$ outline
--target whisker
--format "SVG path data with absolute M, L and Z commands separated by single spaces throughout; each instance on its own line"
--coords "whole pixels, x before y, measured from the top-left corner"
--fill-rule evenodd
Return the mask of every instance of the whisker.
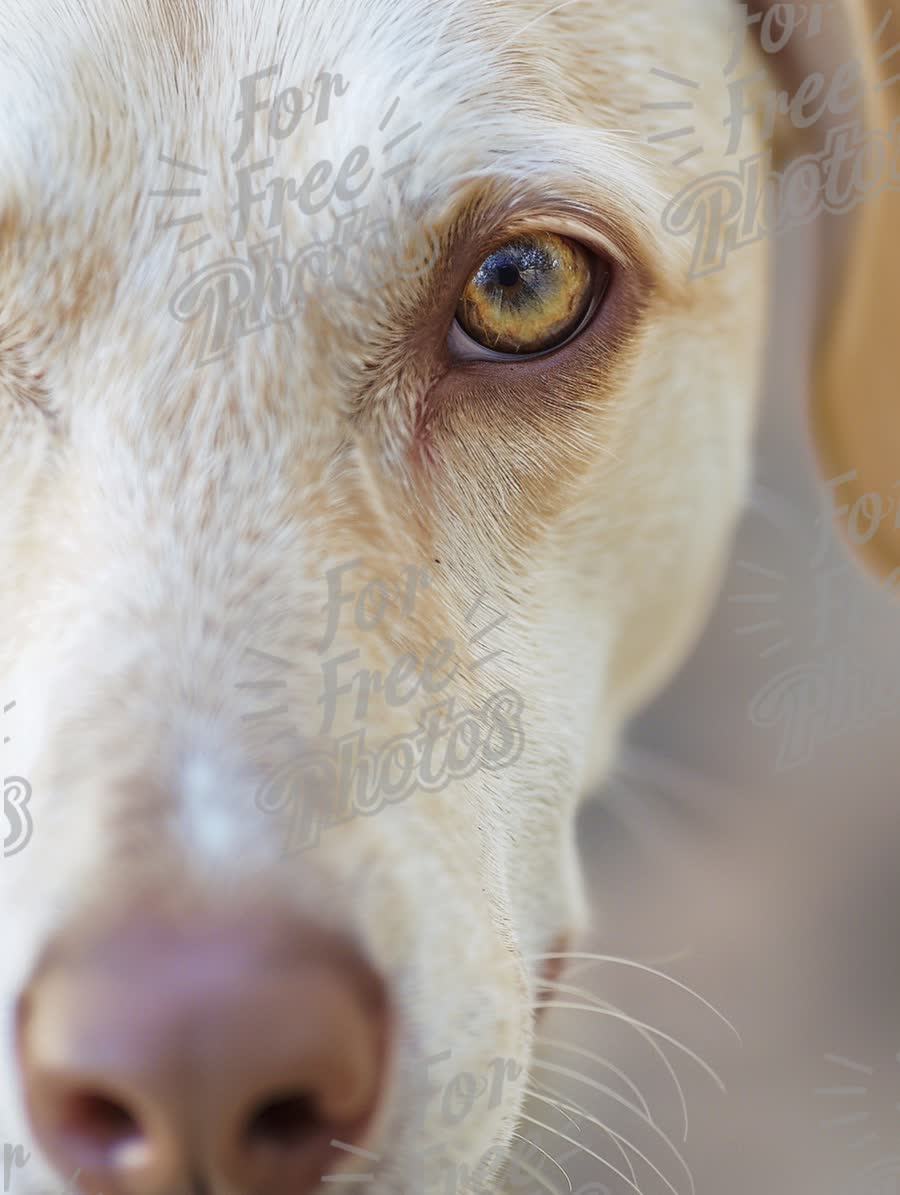
M 561 1171 L 570 1191 L 574 1190 L 568 1174 L 562 1166 L 548 1153 L 530 1139 L 517 1133 L 511 1133 L 512 1138 L 522 1141 L 536 1150 Z M 556 1195 L 560 1195 L 550 1183 L 542 1177 L 536 1167 L 533 1167 L 522 1159 L 513 1154 L 511 1160 L 514 1165 L 518 1166 L 535 1179 L 547 1190 Z
M 631 1141 L 615 1131 L 611 1127 L 589 1114 L 586 1114 L 586 1118 L 598 1127 L 602 1129 L 619 1142 L 624 1142 L 666 1185 L 674 1195 L 678 1195 L 678 1191 L 666 1177 L 646 1155 Z M 692 1195 L 695 1195 L 695 1185 L 691 1171 L 684 1160 L 679 1158 L 683 1165 L 690 1184 Z M 625 1157 L 634 1177 L 634 1172 L 630 1162 L 625 1154 Z M 624 1153 L 624 1148 L 620 1144 L 619 1149 Z
M 531 962 L 574 959 L 573 960 L 601 963 L 611 963 L 641 971 L 662 979 L 690 995 L 710 1011 L 732 1031 L 739 1043 L 743 1044 L 740 1034 L 732 1023 L 713 1005 L 688 985 L 649 965 L 617 956 L 597 954 L 586 952 L 560 952 L 529 956 L 524 961 Z
M 627 1075 L 610 1061 L 592 1052 L 559 1039 L 537 1036 L 536 1041 L 539 1045 L 546 1046 L 577 1054 L 607 1068 L 619 1077 L 639 1100 L 647 1119 L 651 1119 L 649 1106 L 641 1091 L 635 1083 L 629 1079 Z
M 562 1102 L 566 1102 L 576 1113 L 586 1117 L 588 1114 L 586 1110 L 575 1103 L 574 1099 L 566 1096 L 545 1081 L 540 1081 L 531 1076 L 531 1082 L 537 1086 L 540 1090 L 548 1092 L 551 1096 Z M 573 1121 L 580 1132 L 581 1127 L 576 1121 Z
M 571 1002 L 556 1001 L 546 1003 L 542 1002 L 534 1005 L 534 1009 L 551 1008 L 559 1008 L 574 1011 L 592 1012 L 598 1015 L 621 1021 L 639 1030 L 643 1030 L 662 1039 L 682 1051 L 710 1076 L 722 1092 L 727 1094 L 727 1088 L 716 1072 L 701 1058 L 682 1043 L 662 1031 L 630 1017 L 623 1012 L 609 1008 L 600 1008 L 593 1005 L 578 1004 Z M 688 1135 L 688 1123 L 685 1105 L 685 1141 Z M 683 1092 L 679 1084 L 679 1089 L 683 1101 Z M 673 1076 L 674 1071 L 666 1059 Z
M 684 1127 L 683 1140 L 687 1141 L 689 1130 L 689 1122 L 687 1105 L 682 1086 L 674 1067 L 667 1054 L 655 1039 L 648 1033 L 640 1027 L 632 1026 L 653 1052 L 657 1054 L 673 1082 L 679 1101 Z M 607 1002 L 606 1006 L 618 1012 L 622 1011 L 615 1006 Z
M 724 1082 L 714 1069 L 699 1055 L 678 1039 L 655 1027 L 631 1017 L 620 1009 L 615 1009 L 606 1002 L 601 1000 L 583 989 L 552 981 L 545 984 L 548 989 L 567 995 L 572 995 L 592 1002 L 587 1006 L 575 1006 L 583 1011 L 595 1011 L 603 1015 L 607 1015 L 643 1029 L 667 1042 L 683 1052 L 708 1074 L 724 1094 L 728 1092 Z M 542 1007 L 538 1004 L 533 1007 Z
M 532 1079 L 533 1086 L 524 1088 L 524 1094 L 534 1099 L 540 1100 L 546 1103 L 551 1103 L 552 1101 L 546 1097 L 542 1096 L 535 1088 L 544 1086 L 539 1081 Z M 581 1127 L 575 1119 L 559 1109 L 556 1109 L 568 1120 L 575 1130 L 580 1132 Z M 551 1096 L 555 1093 L 550 1092 Z
M 640 960 L 636 959 L 631 961 L 658 968 L 671 965 L 686 960 L 692 956 L 692 952 L 688 947 L 677 950 L 673 950 L 664 955 L 647 959 Z M 568 974 L 574 974 L 590 967 L 590 960 L 571 970 L 567 969 Z M 585 951 L 585 958 L 589 960 L 594 957 Z
M 550 1063 L 546 1063 L 535 1060 L 532 1065 L 575 1080 L 612 1097 L 614 1101 L 621 1104 L 637 1115 L 639 1119 L 645 1122 L 648 1126 L 670 1150 L 684 1170 L 691 1185 L 692 1195 L 694 1191 L 694 1185 L 691 1171 L 685 1159 L 667 1133 L 622 1097 L 576 1071 Z M 587 1119 L 591 1119 L 588 1113 Z
M 617 1134 L 586 1112 L 582 1112 L 585 1118 L 607 1132 L 610 1138 L 622 1156 L 625 1164 L 629 1170 L 632 1179 L 636 1184 L 637 1180 L 633 1166 L 625 1150 L 617 1139 Z M 552 1107 L 557 1111 L 565 1114 L 563 1110 L 565 1105 L 558 1100 L 549 1099 L 534 1092 L 526 1091 L 528 1095 Z M 576 1125 L 576 1129 L 580 1132 L 580 1126 Z
M 583 1152 L 606 1167 L 620 1178 L 639 1195 L 643 1195 L 639 1187 L 625 1174 L 619 1170 L 607 1160 L 581 1143 L 577 1142 L 556 1130 L 527 1115 L 523 1114 L 522 1119 L 550 1133 L 571 1144 L 578 1145 Z

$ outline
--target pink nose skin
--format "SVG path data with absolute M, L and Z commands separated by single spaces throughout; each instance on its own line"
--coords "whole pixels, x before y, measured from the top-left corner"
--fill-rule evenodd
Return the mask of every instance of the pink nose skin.
M 37 1141 L 60 1174 L 86 1195 L 156 1195 L 224 1189 L 246 1195 L 301 1195 L 318 1187 L 324 1176 L 343 1172 L 353 1157 L 330 1143 L 359 1144 L 372 1120 L 381 1094 L 387 1035 L 387 1011 L 382 984 L 348 946 L 285 916 L 179 926 L 132 922 L 100 941 L 57 943 L 19 1004 L 18 1049 L 27 1106 Z

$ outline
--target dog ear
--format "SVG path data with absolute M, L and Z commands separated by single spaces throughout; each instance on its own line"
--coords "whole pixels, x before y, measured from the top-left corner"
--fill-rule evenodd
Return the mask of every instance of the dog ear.
M 900 192 L 900 0 L 838 0 L 800 5 L 756 0 L 744 11 L 749 22 L 759 27 L 762 52 L 770 59 L 777 89 L 783 90 L 787 139 L 779 144 L 791 156 L 814 154 L 820 162 L 826 214 L 822 217 L 811 379 L 811 424 L 818 457 L 839 509 L 859 514 L 859 518 L 838 520 L 865 562 L 885 576 L 900 566 Z M 799 129 L 825 99 L 824 110 L 807 129 Z M 802 104 L 803 96 L 820 96 L 817 104 Z M 797 106 L 785 113 L 788 96 Z

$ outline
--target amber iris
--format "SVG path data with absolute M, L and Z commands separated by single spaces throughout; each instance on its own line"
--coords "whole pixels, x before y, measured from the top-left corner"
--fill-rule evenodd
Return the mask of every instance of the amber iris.
M 595 296 L 595 258 L 577 242 L 555 234 L 541 232 L 521 235 L 504 243 L 487 255 L 469 279 L 458 304 L 456 317 L 463 330 L 480 345 L 499 352 L 514 354 L 528 354 L 546 351 L 562 343 L 576 331 L 584 319 Z

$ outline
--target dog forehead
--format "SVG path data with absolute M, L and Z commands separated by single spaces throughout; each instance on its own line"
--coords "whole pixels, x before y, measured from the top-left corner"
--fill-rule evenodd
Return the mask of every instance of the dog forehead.
M 535 104 L 535 81 L 553 71 L 526 44 L 528 6 L 514 1 L 503 6 L 459 0 L 450 5 L 414 0 L 389 5 L 383 0 L 310 0 L 302 5 L 263 0 L 252 9 L 236 0 L 119 0 L 104 7 L 102 23 L 94 6 L 79 0 L 57 11 L 36 0 L 22 0 L 0 12 L 0 109 L 3 113 L 0 152 L 7 170 L 76 163 L 80 153 L 92 164 L 112 165 L 102 150 L 126 148 L 111 139 L 133 134 L 152 159 L 158 138 L 180 137 L 202 168 L 270 151 L 334 155 L 350 144 L 377 145 L 397 138 L 407 125 L 462 104 L 468 120 L 458 135 L 473 134 L 472 120 L 501 105 Z M 251 124 L 241 114 L 248 103 L 256 105 L 252 143 L 243 138 Z M 441 121 L 441 139 L 454 139 L 453 122 Z M 102 189 L 104 176 L 92 179 Z
M 0 213 L 7 246 L 18 239 L 19 252 L 0 256 L 13 306 L 55 332 L 50 349 L 65 356 L 71 376 L 83 356 L 66 336 L 71 324 L 99 330 L 107 352 L 130 351 L 132 362 L 154 354 L 135 350 L 133 340 L 178 340 L 172 312 L 178 290 L 199 273 L 238 259 L 246 265 L 252 248 L 267 239 L 288 258 L 318 242 L 354 235 L 351 218 L 408 232 L 424 210 L 439 217 L 454 182 L 487 166 L 510 112 L 521 106 L 534 112 L 539 89 L 518 53 L 513 71 L 502 42 L 516 39 L 527 19 L 525 6 L 490 7 L 491 20 L 470 0 L 449 7 L 413 0 L 398 6 L 349 0 L 259 4 L 251 17 L 244 5 L 224 0 L 217 7 L 174 0 L 129 0 L 108 6 L 102 25 L 89 5 L 75 2 L 56 16 L 36 0 L 27 0 L 1 16 L 0 111 L 9 115 L 0 132 Z M 118 315 L 111 308 L 115 288 L 128 300 Z M 358 309 L 347 316 L 350 327 L 362 316 Z M 252 354 L 255 336 L 238 349 Z M 310 332 L 299 318 L 297 335 Z

